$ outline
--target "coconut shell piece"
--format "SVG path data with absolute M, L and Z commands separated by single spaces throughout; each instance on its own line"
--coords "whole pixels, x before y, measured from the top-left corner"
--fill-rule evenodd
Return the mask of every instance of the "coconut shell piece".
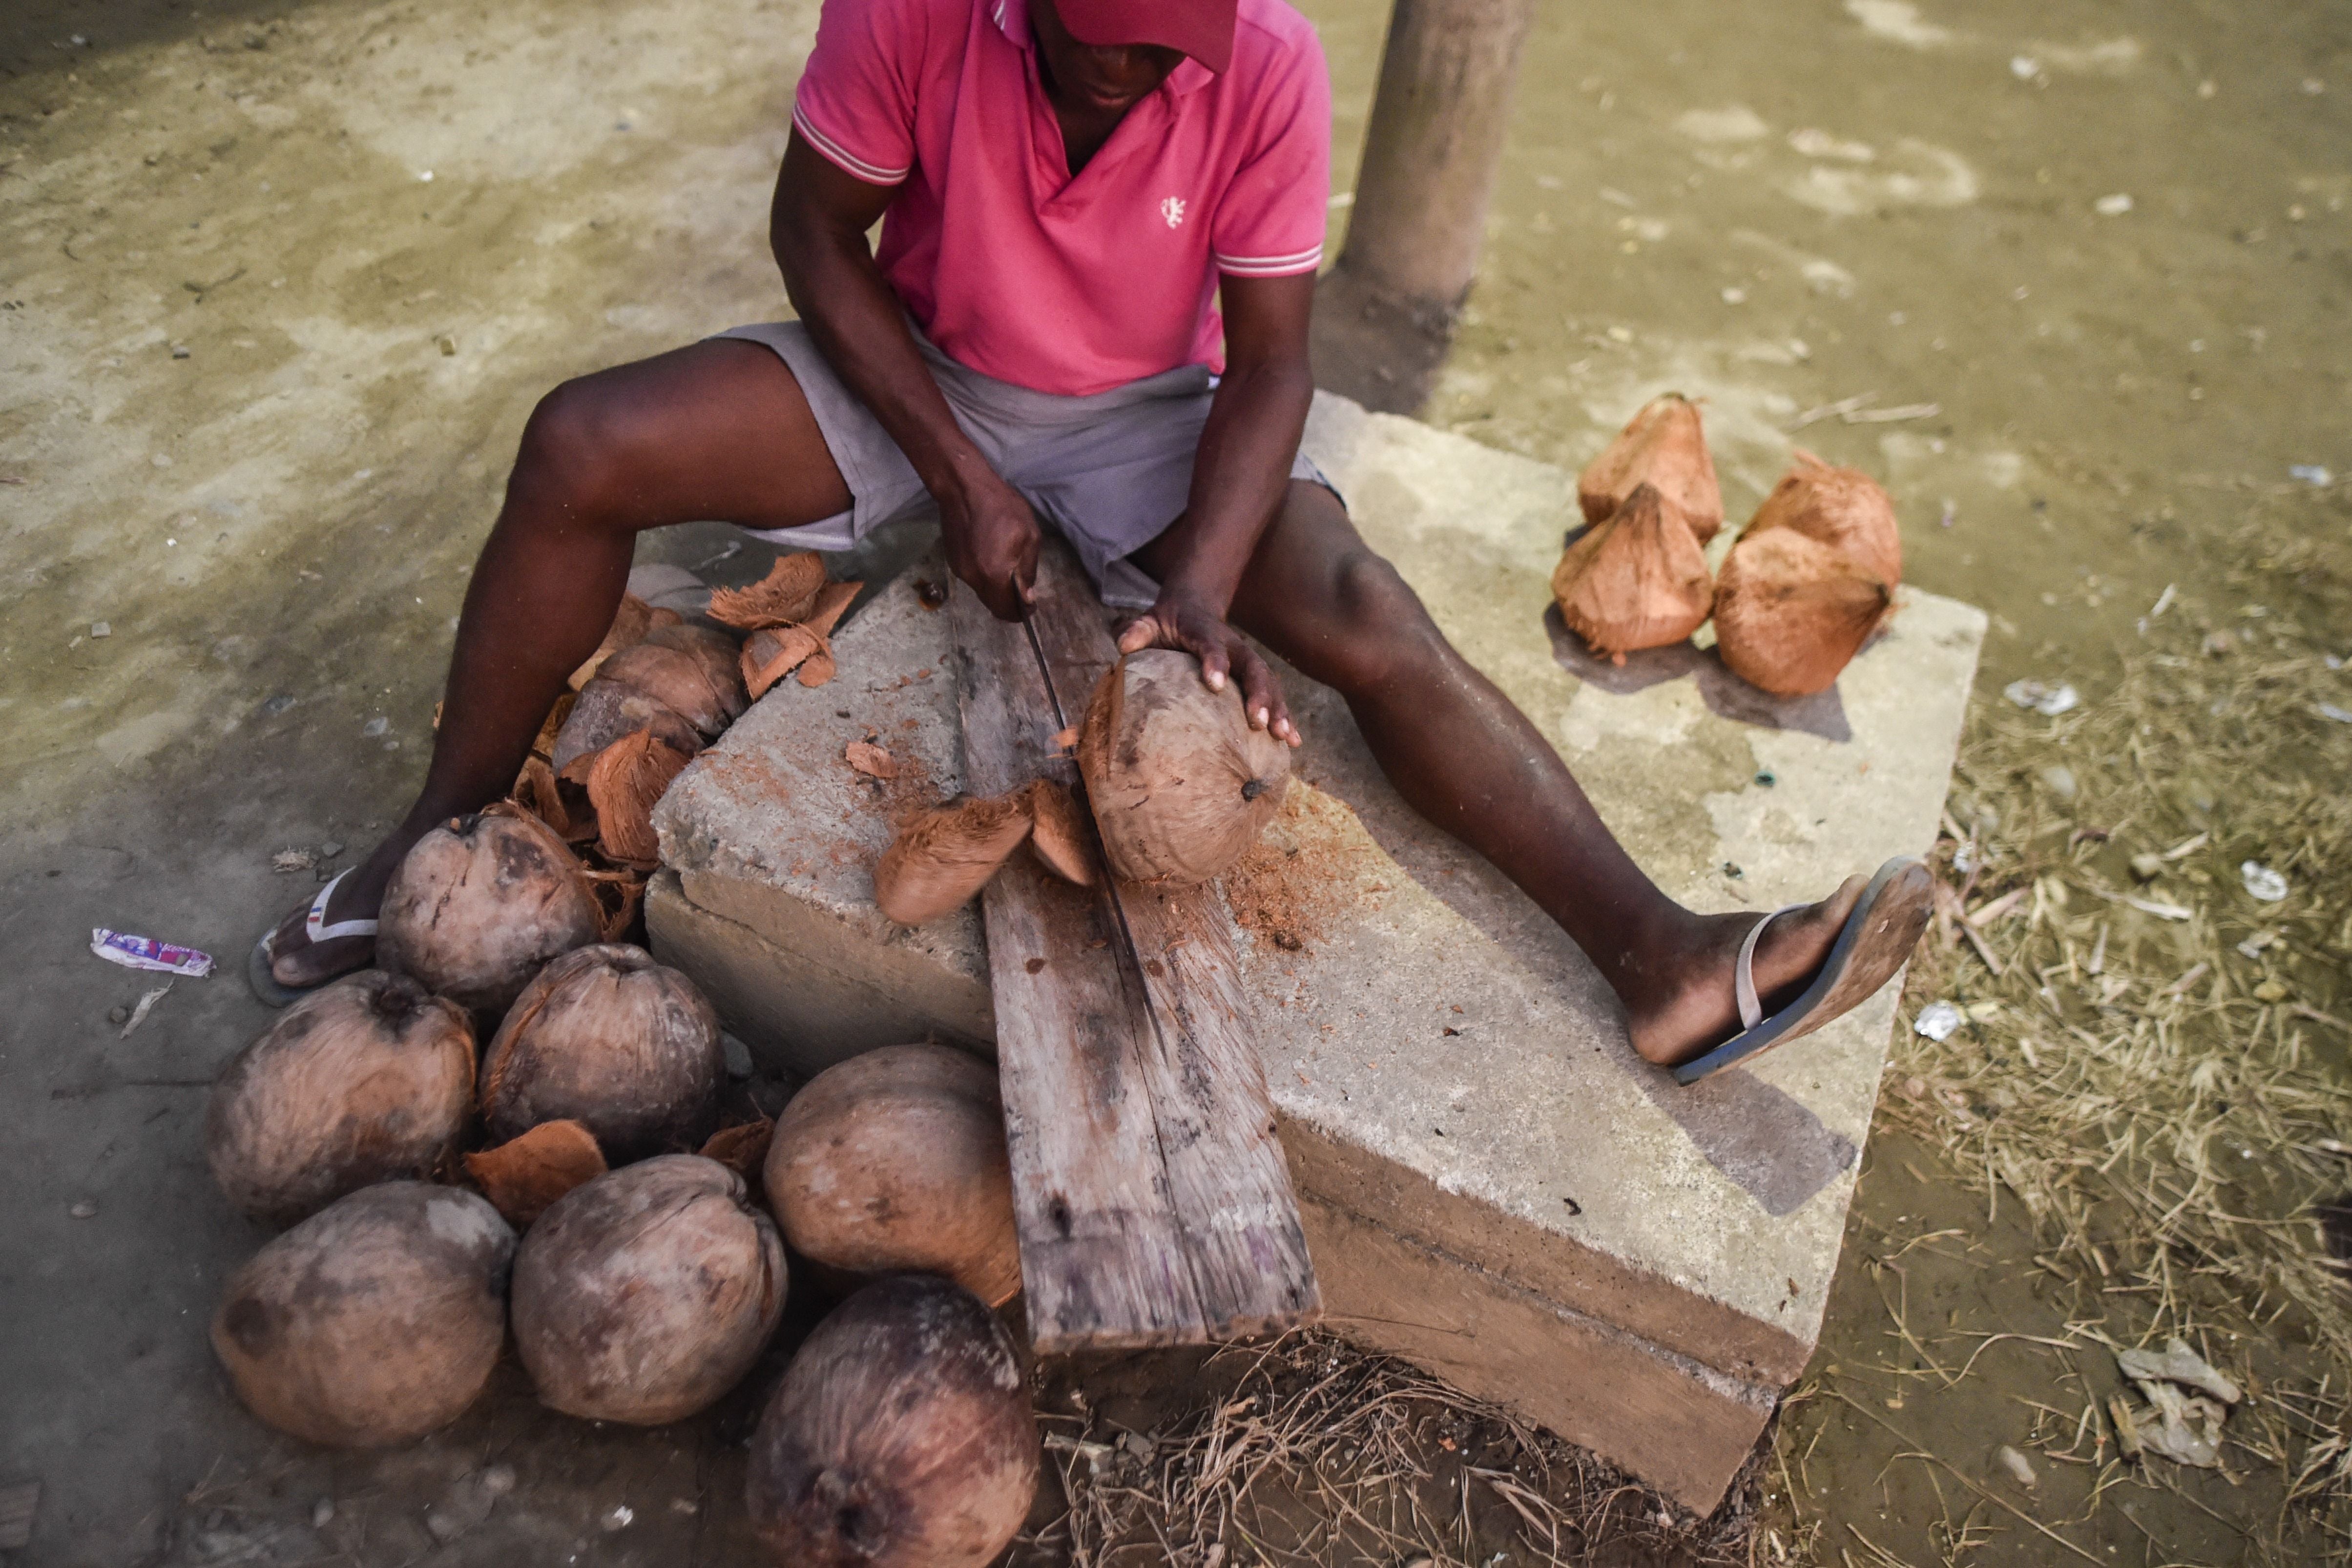
M 1794 452 L 1792 467 L 1759 507 L 1743 537 L 1769 529 L 1788 528 L 1836 550 L 1890 590 L 1902 582 L 1902 554 L 1899 530 L 1891 500 L 1878 483 L 1858 469 L 1832 466 L 1801 447 Z
M 638 731 L 616 741 L 593 759 L 586 789 L 595 810 L 600 847 L 609 859 L 647 870 L 659 864 L 659 842 L 651 822 L 652 810 L 689 760 L 687 754 L 664 743 L 648 731 Z
M 776 1121 L 763 1117 L 753 1121 L 721 1129 L 707 1142 L 699 1152 L 701 1156 L 729 1167 L 756 1189 L 771 1146 Z
M 568 843 L 574 845 L 594 839 L 597 831 L 594 811 L 583 785 L 559 780 L 547 758 L 535 753 L 526 759 L 509 797 L 523 809 L 537 817 Z
M 827 579 L 823 559 L 814 552 L 801 552 L 780 556 L 761 582 L 740 589 L 719 588 L 713 591 L 708 613 L 710 619 L 746 631 L 806 621 Z
M 588 873 L 599 916 L 599 941 L 605 943 L 625 942 L 641 909 L 647 879 L 643 873 L 625 868 L 618 870 L 595 870 Z
M 712 672 L 697 655 L 646 640 L 614 654 L 601 668 L 597 679 L 617 683 L 687 719 L 705 739 L 717 736 L 742 710 L 744 690 L 731 653 L 721 671 L 725 685 L 714 683 Z
M 1187 884 L 1219 876 L 1254 845 L 1277 812 L 1289 777 L 1289 750 L 1280 740 L 1248 724 L 1237 682 L 1212 692 L 1192 656 L 1170 650 L 1149 650 L 1123 657 L 1097 684 L 1075 749 L 1108 864 L 1115 876 L 1132 881 Z
M 464 1156 L 465 1172 L 509 1223 L 519 1231 L 527 1227 L 566 1193 L 606 1172 L 607 1165 L 593 1134 L 578 1121 L 562 1120 L 542 1123 L 495 1148 Z
M 692 721 L 663 703 L 617 681 L 598 679 L 588 682 L 557 738 L 551 760 L 559 778 L 584 784 L 594 757 L 623 737 L 646 731 L 667 745 L 690 757 L 701 751 L 704 738 Z
M 1779 696 L 1806 695 L 1827 689 L 1882 621 L 1892 602 L 1891 588 L 1835 549 L 1790 527 L 1746 531 L 1726 560 L 1714 609 L 1718 653 L 1727 667 L 1752 685 Z
M 1033 824 L 1029 844 L 1040 862 L 1057 877 L 1082 887 L 1094 886 L 1097 879 L 1097 860 L 1084 812 L 1071 790 L 1054 779 L 1039 778 L 1027 788 L 1027 805 Z
M 1570 544 L 1553 575 L 1552 589 L 1565 623 L 1597 652 L 1622 664 L 1624 652 L 1683 642 L 1708 618 L 1714 593 L 1698 538 L 1668 513 L 1656 490 L 1646 484 L 1637 487 L 1612 516 L 1585 531 Z
M 519 997 L 486 1052 L 479 1080 L 479 1104 L 489 1137 L 503 1142 L 545 1121 L 568 1119 L 583 1122 L 614 1164 L 702 1145 L 715 1129 L 725 1065 L 719 1024 L 710 1004 L 684 973 L 659 964 L 642 949 L 615 943 L 579 948 L 546 965 Z
M 1656 489 L 1666 512 L 1685 523 L 1702 544 L 1712 538 L 1722 527 L 1723 509 L 1717 475 L 1704 438 L 1699 405 L 1678 393 L 1667 393 L 1645 405 L 1604 450 L 1583 471 L 1579 479 L 1579 504 L 1590 523 L 1604 521 L 1643 483 Z
M 885 748 L 866 741 L 849 742 L 845 749 L 845 759 L 853 769 L 862 774 L 880 780 L 897 779 L 899 771 L 897 762 Z
M 568 690 L 559 695 L 547 714 L 532 744 L 532 753 L 543 759 L 551 758 L 556 739 L 563 724 L 568 719 L 577 700 L 576 692 Z M 435 728 L 438 729 L 441 704 L 436 704 Z
M 535 816 L 502 803 L 473 816 L 457 818 L 427 833 L 408 853 L 388 884 L 379 912 L 376 959 L 382 969 L 412 976 L 427 990 L 480 1014 L 500 1015 L 549 960 L 595 940 L 599 915 L 584 870 L 559 837 Z
M 745 642 L 740 656 L 740 670 L 749 693 L 754 700 L 795 670 L 804 670 L 801 683 L 805 686 L 821 685 L 831 679 L 834 668 L 828 642 L 823 635 L 807 627 L 798 625 L 755 630 Z
M 997 797 L 962 798 L 908 818 L 873 870 L 877 903 L 887 919 L 903 925 L 919 925 L 956 909 L 977 893 L 1029 834 L 1031 822 L 1023 795 Z

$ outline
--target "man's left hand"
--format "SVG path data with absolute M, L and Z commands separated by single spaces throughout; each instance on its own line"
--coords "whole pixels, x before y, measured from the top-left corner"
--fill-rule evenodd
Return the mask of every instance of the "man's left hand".
M 1223 691 L 1229 679 L 1238 679 L 1250 727 L 1267 731 L 1294 748 L 1303 743 L 1271 669 L 1255 649 L 1218 614 L 1199 604 L 1164 595 L 1152 609 L 1128 624 L 1118 635 L 1118 652 L 1128 655 L 1151 647 L 1188 652 L 1199 660 L 1204 683 L 1213 690 Z

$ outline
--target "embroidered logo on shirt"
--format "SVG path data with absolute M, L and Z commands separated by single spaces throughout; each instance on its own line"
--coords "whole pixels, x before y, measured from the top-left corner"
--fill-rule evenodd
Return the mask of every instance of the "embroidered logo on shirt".
M 1160 209 L 1169 227 L 1172 229 L 1180 226 L 1184 219 L 1186 204 L 1181 198 L 1171 196 L 1164 199 Z

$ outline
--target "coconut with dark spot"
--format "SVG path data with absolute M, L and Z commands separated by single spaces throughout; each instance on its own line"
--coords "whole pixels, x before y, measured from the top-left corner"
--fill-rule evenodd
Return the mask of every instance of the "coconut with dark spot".
M 206 1159 L 224 1196 L 247 1215 L 275 1225 L 290 1225 L 358 1188 L 399 1178 L 425 1176 L 455 1152 L 471 1109 L 476 1055 L 474 1031 L 464 1008 L 429 994 L 413 979 L 372 970 L 347 976 L 300 999 L 226 1067 L 212 1091 L 205 1124 Z
M 1277 811 L 1289 777 L 1288 747 L 1266 731 L 1250 728 L 1236 683 L 1214 692 L 1205 685 L 1199 662 L 1187 653 L 1155 649 L 1125 656 L 1097 683 L 1075 750 L 1110 868 L 1118 878 L 1139 882 L 1197 883 L 1219 876 L 1254 845 Z
M 232 1277 L 211 1327 L 211 1342 L 241 1401 L 262 1421 L 284 1432 L 331 1447 L 381 1447 L 410 1442 L 450 1423 L 474 1403 L 491 1375 L 504 1342 L 509 1272 L 515 1250 L 515 1234 L 485 1199 L 457 1188 L 398 1181 L 353 1192 L 273 1240 Z
M 726 1068 L 716 1012 L 689 978 L 634 945 L 602 944 L 575 950 L 547 964 L 517 998 L 487 1051 L 480 1076 L 480 1107 L 491 1139 L 508 1141 L 545 1121 L 572 1118 L 583 1123 L 615 1166 L 653 1154 L 698 1149 L 716 1129 Z
M 519 1353 L 543 1403 L 572 1415 L 645 1426 L 673 1422 L 705 1408 L 734 1387 L 761 1354 L 780 1320 L 787 1282 L 785 1257 L 773 1224 L 748 1202 L 743 1179 L 714 1160 L 671 1154 L 617 1170 L 576 1187 L 547 1210 L 530 1229 L 514 1261 L 513 1324 Z
M 556 832 L 521 808 L 502 804 L 475 816 L 457 818 L 430 831 L 413 847 L 389 881 L 380 910 L 376 957 L 384 971 L 408 975 L 435 994 L 491 1017 L 504 1012 L 548 960 L 597 940 L 600 915 L 583 869 Z
M 918 1270 L 947 1275 L 993 1307 L 1020 1291 L 1021 1275 L 1003 1109 L 993 1067 L 967 1053 L 938 1045 L 888 1047 L 853 1057 L 815 1075 L 785 1107 L 771 1138 L 762 1173 L 766 1194 L 786 1238 L 799 1253 L 818 1263 L 857 1276 Z
M 934 1275 L 901 1275 L 870 1284 L 845 1300 L 804 1342 L 761 1418 L 751 1441 L 747 1493 L 754 1532 L 775 1563 L 791 1568 L 983 1568 L 1008 1544 L 1026 1517 L 1036 1489 L 1040 1443 L 1018 1355 L 1002 1322 L 972 1294 Z

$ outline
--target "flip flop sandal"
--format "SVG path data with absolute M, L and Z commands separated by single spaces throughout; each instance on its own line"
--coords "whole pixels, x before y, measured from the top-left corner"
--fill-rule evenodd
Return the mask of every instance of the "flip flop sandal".
M 276 981 L 272 970 L 276 925 L 262 934 L 248 957 L 247 980 L 254 995 L 268 1006 L 282 1008 L 342 977 L 337 974 L 310 986 L 289 987 Z M 380 924 L 376 919 L 349 920 L 328 924 L 325 910 L 336 888 L 351 872 L 347 868 L 320 889 L 305 918 L 305 941 L 313 945 L 325 941 L 376 934 Z
M 1769 1018 L 1764 1016 L 1754 981 L 1751 961 L 1765 928 L 1779 915 L 1809 906 L 1794 903 L 1763 916 L 1748 932 L 1736 962 L 1734 982 L 1741 1031 L 1705 1054 L 1671 1070 L 1677 1083 L 1685 1086 L 1822 1027 L 1875 994 L 1906 963 L 1932 914 L 1933 879 L 1922 861 L 1908 857 L 1890 860 L 1879 869 L 1847 919 L 1821 969 L 1799 996 Z

